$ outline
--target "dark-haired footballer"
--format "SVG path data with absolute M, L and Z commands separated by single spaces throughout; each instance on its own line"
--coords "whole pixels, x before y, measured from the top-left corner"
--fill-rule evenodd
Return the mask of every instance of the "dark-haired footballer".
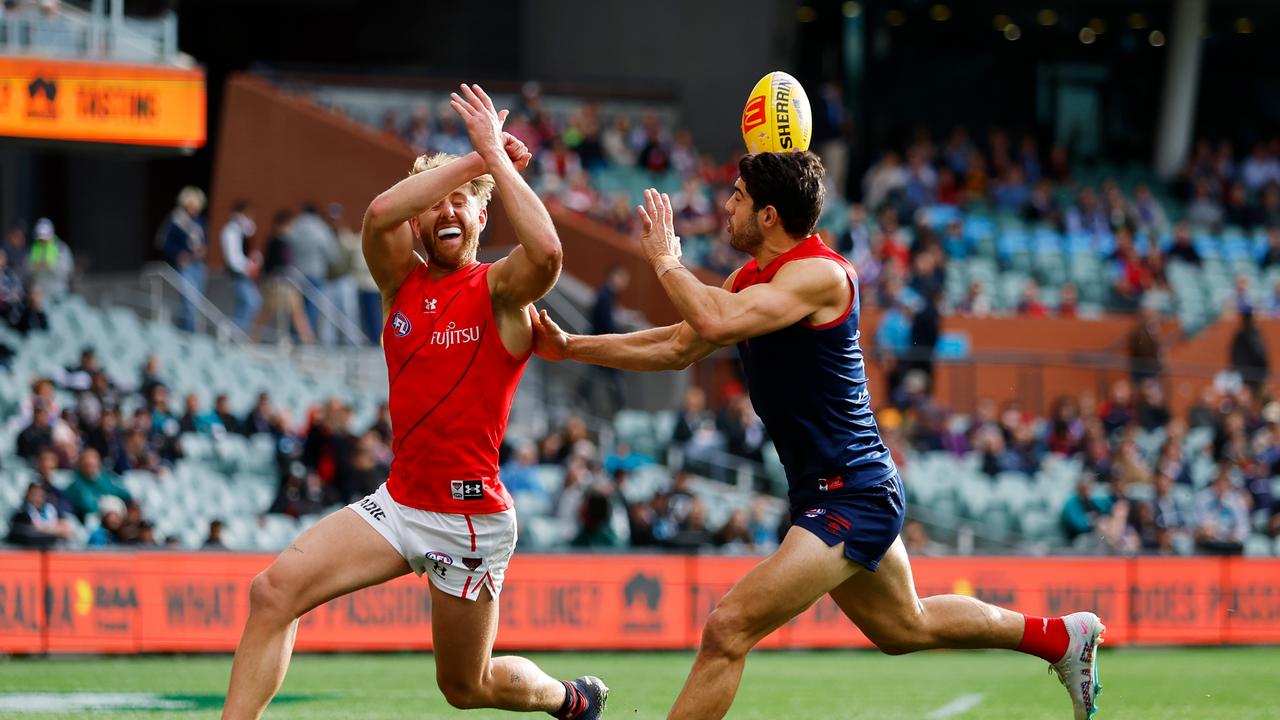
M 957 594 L 918 598 L 900 533 L 906 509 L 902 481 L 874 420 L 860 346 L 858 285 L 854 267 L 813 234 L 824 201 L 823 168 L 817 156 L 806 152 L 750 154 L 741 160 L 733 194 L 725 205 L 731 246 L 754 257 L 717 288 L 703 284 L 682 265 L 669 197 L 650 189 L 639 212 L 643 225 L 642 250 L 685 322 L 634 333 L 597 336 L 566 335 L 542 312 L 535 324 L 535 352 L 546 359 L 570 359 L 624 369 L 652 371 L 684 368 L 722 346 L 737 344 L 751 401 L 773 440 L 787 474 L 792 526 L 778 550 L 755 567 L 725 595 L 708 619 L 694 666 L 668 717 L 674 720 L 706 720 L 724 717 L 732 704 L 750 648 L 828 593 L 860 630 L 885 653 L 894 655 L 935 648 L 1012 648 L 1049 661 L 1070 693 L 1076 720 L 1090 718 L 1098 690 L 1095 651 L 1105 628 L 1094 613 L 1080 612 L 1058 618 L 1030 617 Z

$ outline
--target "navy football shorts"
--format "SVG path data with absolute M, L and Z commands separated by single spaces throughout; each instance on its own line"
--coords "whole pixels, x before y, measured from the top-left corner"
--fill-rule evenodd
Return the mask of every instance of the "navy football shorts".
M 905 494 L 899 473 L 895 472 L 876 484 L 867 487 L 842 492 L 836 496 L 815 499 L 792 512 L 792 524 L 804 528 L 831 546 L 844 542 L 844 555 L 852 561 L 873 572 L 901 531 L 905 516 Z

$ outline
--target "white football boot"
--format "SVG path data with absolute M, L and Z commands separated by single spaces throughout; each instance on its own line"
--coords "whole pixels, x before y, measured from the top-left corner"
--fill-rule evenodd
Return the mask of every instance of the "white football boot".
M 1097 666 L 1097 650 L 1102 641 L 1107 628 L 1093 612 L 1078 612 L 1062 617 L 1070 639 L 1066 655 L 1050 667 L 1056 673 L 1071 697 L 1075 720 L 1090 720 L 1098 710 L 1096 699 L 1102 688 L 1099 680 Z

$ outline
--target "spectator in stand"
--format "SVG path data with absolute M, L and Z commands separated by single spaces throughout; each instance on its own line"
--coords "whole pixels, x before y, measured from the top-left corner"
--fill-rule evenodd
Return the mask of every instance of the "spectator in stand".
M 709 545 L 712 541 L 712 535 L 706 524 L 706 505 L 700 497 L 693 496 L 688 504 L 687 511 L 682 520 L 678 522 L 677 530 L 674 536 L 670 538 L 669 543 L 672 547 L 683 548 L 696 548 Z
M 296 270 L 293 259 L 293 250 L 290 240 L 293 216 L 288 210 L 279 210 L 273 218 L 272 233 L 267 242 L 263 260 L 262 275 L 266 282 L 265 301 L 256 321 L 253 336 L 258 336 L 262 327 L 277 316 L 282 317 L 287 313 L 296 339 L 305 344 L 314 344 L 313 327 L 304 310 L 302 299 L 297 290 L 289 281 L 288 276 Z M 282 332 L 282 328 L 276 327 L 277 332 Z
M 1280 319 L 1280 278 L 1278 278 L 1274 284 L 1272 289 L 1272 293 L 1266 304 L 1266 317 L 1273 319 Z
M 181 433 L 196 433 L 211 434 L 225 430 L 219 417 L 215 412 L 202 409 L 199 396 L 194 393 L 188 393 L 185 398 L 185 413 L 179 422 Z
M 964 297 L 959 301 L 954 309 L 955 313 L 963 316 L 976 317 L 986 317 L 991 315 L 991 302 L 986 292 L 984 284 L 981 280 L 975 279 L 970 281 Z
M 239 419 L 230 411 L 230 401 L 228 397 L 225 393 L 219 393 L 214 400 L 213 414 L 217 417 L 219 423 L 226 432 L 230 433 L 243 434 Z
M 45 294 L 41 287 L 37 285 L 28 288 L 25 300 L 10 319 L 11 326 L 22 335 L 35 331 L 44 331 L 49 329 L 49 323 L 48 316 L 45 310 Z
M 630 276 L 628 270 L 619 264 L 608 269 L 604 281 L 597 291 L 590 316 L 591 333 L 597 335 L 613 334 L 618 332 L 616 316 L 618 296 L 629 286 Z M 603 384 L 607 391 L 609 404 L 605 417 L 609 417 L 626 406 L 621 373 L 615 369 L 592 365 L 578 389 L 578 395 L 589 402 L 593 397 L 592 389 L 596 383 Z
M 1213 196 L 1212 186 L 1208 180 L 1200 179 L 1195 185 L 1194 196 L 1186 208 L 1185 215 L 1188 223 L 1195 229 L 1216 233 L 1223 223 L 1224 215 L 1222 206 Z
M 538 479 L 537 471 L 538 465 L 538 454 L 536 445 L 530 441 L 522 442 L 511 458 L 500 467 L 500 477 L 504 486 L 513 494 L 533 494 L 546 498 L 547 492 Z
M 351 229 L 345 222 L 345 209 L 340 203 L 332 202 L 325 208 L 324 219 L 335 237 L 334 255 L 327 269 L 327 278 L 325 293 L 330 302 L 347 318 L 355 318 L 357 314 L 357 298 L 355 268 L 358 262 L 363 263 L 362 239 L 359 233 Z M 330 331 L 336 330 L 335 326 L 326 325 Z
M 1148 303 L 1144 303 L 1138 320 L 1127 339 L 1131 377 L 1136 384 L 1148 378 L 1159 378 L 1163 372 L 1163 345 L 1157 311 Z
M 931 393 L 934 386 L 934 368 L 936 347 L 941 336 L 941 319 L 938 305 L 940 292 L 935 291 L 924 297 L 924 304 L 912 320 L 910 336 L 911 354 L 909 369 L 920 370 L 925 376 L 927 392 Z
M 135 428 L 124 431 L 122 440 L 123 450 L 113 466 L 114 471 L 119 475 L 131 470 L 140 470 L 160 474 L 166 469 L 159 455 L 149 446 L 146 432 L 141 429 Z
M 1240 324 L 1231 342 L 1229 357 L 1231 368 L 1238 373 L 1249 388 L 1256 392 L 1261 389 L 1267 378 L 1269 371 L 1268 351 L 1257 326 L 1252 309 L 1247 307 L 1240 314 Z
M 127 510 L 126 502 L 115 496 L 103 496 L 96 507 L 96 511 L 101 517 L 101 525 L 90 534 L 87 544 L 91 547 L 106 547 L 124 544 L 125 539 L 123 535 Z
M 1063 284 L 1059 290 L 1059 296 L 1058 305 L 1056 309 L 1056 315 L 1061 318 L 1076 319 L 1079 313 L 1078 294 L 1076 286 L 1072 283 L 1068 282 Z
M 246 417 L 242 425 L 245 434 L 251 436 L 261 434 L 270 434 L 272 430 L 272 418 L 274 414 L 270 402 L 270 395 L 264 391 L 258 394 L 254 407 Z
M 742 553 L 751 551 L 753 547 L 753 539 L 748 521 L 747 512 L 741 508 L 736 508 L 731 513 L 728 519 L 712 536 L 711 543 L 716 547 L 727 553 Z
M 1098 236 L 1109 234 L 1111 230 L 1109 219 L 1099 203 L 1096 193 L 1092 188 L 1086 187 L 1079 192 L 1076 205 L 1068 210 L 1066 216 L 1066 226 L 1069 233 L 1081 233 Z
M 1196 501 L 1196 521 L 1195 538 L 1197 547 L 1204 552 L 1217 555 L 1237 555 L 1243 552 L 1243 543 L 1249 532 L 1248 508 L 1246 496 L 1235 485 L 1232 479 L 1229 466 L 1222 464 L 1212 485 L 1198 493 Z
M 64 492 L 55 483 L 55 474 L 59 468 L 59 459 L 57 453 L 48 448 L 40 451 L 32 465 L 35 475 L 33 484 L 38 485 L 44 492 L 46 497 L 58 510 L 62 516 L 74 514 L 74 509 Z
M 936 557 L 948 554 L 946 546 L 931 539 L 924 525 L 919 520 L 909 520 L 904 524 L 902 536 L 904 545 L 910 555 L 920 557 Z
M 1038 283 L 1033 279 L 1027 279 L 1017 309 L 1019 315 L 1036 319 L 1047 318 L 1049 314 L 1047 309 L 1040 300 L 1040 291 Z
M 31 424 L 22 430 L 16 438 L 16 454 L 30 462 L 36 458 L 41 452 L 52 449 L 54 445 L 53 430 L 49 408 L 42 402 L 37 402 L 34 406 Z
M 325 493 L 323 484 L 318 474 L 313 471 L 308 471 L 301 462 L 290 463 L 279 493 L 271 508 L 271 512 L 285 514 L 296 518 L 302 515 L 320 513 L 337 499 Z
M 43 486 L 38 483 L 31 483 L 27 488 L 22 505 L 10 520 L 8 542 L 15 545 L 30 547 L 45 548 L 51 547 L 61 541 L 70 540 L 74 535 L 74 528 L 66 519 L 53 502 L 49 499 Z
M 1264 271 L 1273 268 L 1280 267 L 1280 225 L 1276 225 L 1268 228 L 1267 235 L 1267 249 L 1260 259 L 1260 266 Z
M 1162 470 L 1156 474 L 1155 485 L 1155 494 L 1151 502 L 1154 522 L 1157 529 L 1157 541 L 1155 549 L 1162 553 L 1169 553 L 1175 550 L 1175 539 L 1186 534 L 1190 527 L 1190 514 L 1183 504 L 1173 493 L 1175 481 L 1169 474 Z
M 203 544 L 202 549 L 207 550 L 228 550 L 222 539 L 222 534 L 224 527 L 224 523 L 218 519 L 210 520 L 207 537 Z
M 25 282 L 27 274 L 26 264 L 28 259 L 27 234 L 23 223 L 17 223 L 10 228 L 6 235 L 4 244 L 0 248 L 0 252 L 6 256 L 8 266 L 21 280 Z
M 300 214 L 290 223 L 287 238 L 292 256 L 292 264 L 316 291 L 322 293 L 326 291 L 329 269 L 337 260 L 339 251 L 338 242 L 332 227 L 319 215 L 316 205 L 309 202 L 304 205 Z M 308 322 L 312 330 L 318 327 L 319 309 L 310 297 L 304 296 L 303 300 Z
M 1136 187 L 1132 209 L 1132 217 L 1139 229 L 1154 237 L 1163 236 L 1169 229 L 1169 220 L 1163 208 L 1154 196 L 1146 183 L 1141 183 Z
M 26 267 L 27 281 L 30 286 L 39 287 L 44 294 L 60 298 L 68 293 L 70 277 L 74 269 L 74 261 L 70 248 L 55 234 L 53 222 L 47 218 L 40 218 L 35 225 L 33 234 L 34 240 L 28 255 Z
M 880 160 L 869 168 L 863 179 L 863 202 L 870 211 L 877 211 L 896 202 L 904 192 L 908 182 L 908 173 L 902 164 L 900 156 L 893 150 L 884 153 Z
M 699 386 L 691 385 L 686 389 L 681 410 L 678 412 L 670 441 L 673 448 L 679 449 L 684 463 L 705 463 L 720 441 L 715 425 L 715 416 L 706 410 L 706 394 Z
M 95 449 L 84 449 L 80 455 L 73 481 L 65 493 L 75 512 L 82 521 L 87 514 L 97 511 L 101 499 L 106 496 L 113 496 L 120 499 L 123 512 L 123 503 L 132 500 L 129 492 L 109 473 L 101 466 L 101 458 Z
M 1257 191 L 1269 184 L 1280 183 L 1280 159 L 1272 153 L 1267 143 L 1258 142 L 1253 147 L 1249 155 L 1240 167 L 1240 176 L 1248 190 Z
M 243 331 L 247 333 L 252 320 L 262 305 L 262 297 L 257 285 L 257 277 L 261 269 L 262 259 L 261 253 L 250 247 L 250 242 L 256 232 L 251 205 L 246 201 L 240 200 L 233 205 L 232 214 L 220 233 L 221 247 L 227 272 L 232 282 L 234 297 L 233 321 Z
M 577 171 L 569 177 L 567 186 L 560 194 L 560 201 L 566 208 L 582 215 L 589 215 L 599 204 L 600 198 L 590 184 L 591 179 L 586 171 Z
M 409 123 L 402 137 L 403 141 L 411 147 L 415 155 L 420 155 L 428 153 L 432 145 L 432 139 L 430 108 L 424 103 L 420 103 L 412 109 Z
M 173 266 L 192 289 L 201 294 L 205 292 L 207 278 L 205 260 L 207 253 L 205 222 L 202 214 L 206 204 L 205 193 L 198 188 L 187 185 L 177 195 L 177 204 L 160 229 L 159 240 L 165 259 Z M 195 326 L 195 303 L 184 295 L 178 325 L 182 330 L 193 331 Z
M 993 204 L 998 211 L 1010 213 L 1022 212 L 1032 198 L 1023 170 L 1018 165 L 1011 165 L 1006 168 L 1001 179 L 992 190 Z
M 1191 228 L 1187 222 L 1179 222 L 1174 228 L 1174 234 L 1173 243 L 1167 252 L 1167 259 L 1171 261 L 1176 260 L 1198 267 L 1202 266 L 1202 258 L 1193 243 Z
M 1153 281 L 1149 266 L 1144 262 L 1134 244 L 1132 233 L 1126 228 L 1119 228 L 1115 234 L 1116 248 L 1111 258 L 1113 279 L 1112 292 L 1112 303 L 1118 310 L 1134 310 L 1138 309 L 1147 290 L 1151 288 Z
M 756 415 L 749 399 L 745 393 L 734 396 L 729 402 L 719 426 L 726 439 L 726 450 L 735 457 L 758 463 L 763 462 L 763 447 L 768 440 L 767 433 L 760 418 Z
M 25 293 L 23 281 L 19 273 L 13 270 L 5 253 L 0 253 L 0 319 L 7 322 L 15 311 L 19 311 L 23 303 Z
M 602 143 L 605 157 L 609 164 L 618 167 L 630 167 L 637 164 L 635 151 L 631 147 L 629 141 L 631 130 L 630 118 L 626 115 L 621 113 L 613 117 L 613 123 L 603 132 Z M 532 152 L 535 148 L 526 141 Z
M 1280 226 L 1280 181 L 1268 185 L 1262 190 L 1257 215 L 1258 223 L 1269 228 L 1275 228 Z
M 1111 511 L 1114 501 L 1110 495 L 1096 491 L 1093 475 L 1084 475 L 1077 484 L 1075 495 L 1068 499 L 1061 513 L 1062 528 L 1068 542 L 1073 542 L 1079 537 L 1093 532 L 1099 519 Z
M 1223 210 L 1223 221 L 1226 225 L 1238 227 L 1248 230 L 1255 226 L 1259 222 L 1258 209 L 1248 205 L 1247 190 L 1243 183 L 1235 182 L 1228 187 Z

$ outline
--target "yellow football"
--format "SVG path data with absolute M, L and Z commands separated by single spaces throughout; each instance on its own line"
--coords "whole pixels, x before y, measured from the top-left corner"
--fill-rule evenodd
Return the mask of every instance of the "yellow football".
M 752 90 L 743 112 L 741 126 L 743 140 L 749 153 L 806 151 L 809 147 L 812 131 L 812 113 L 806 93 L 800 83 L 793 76 L 781 71 L 774 71 L 762 77 Z

